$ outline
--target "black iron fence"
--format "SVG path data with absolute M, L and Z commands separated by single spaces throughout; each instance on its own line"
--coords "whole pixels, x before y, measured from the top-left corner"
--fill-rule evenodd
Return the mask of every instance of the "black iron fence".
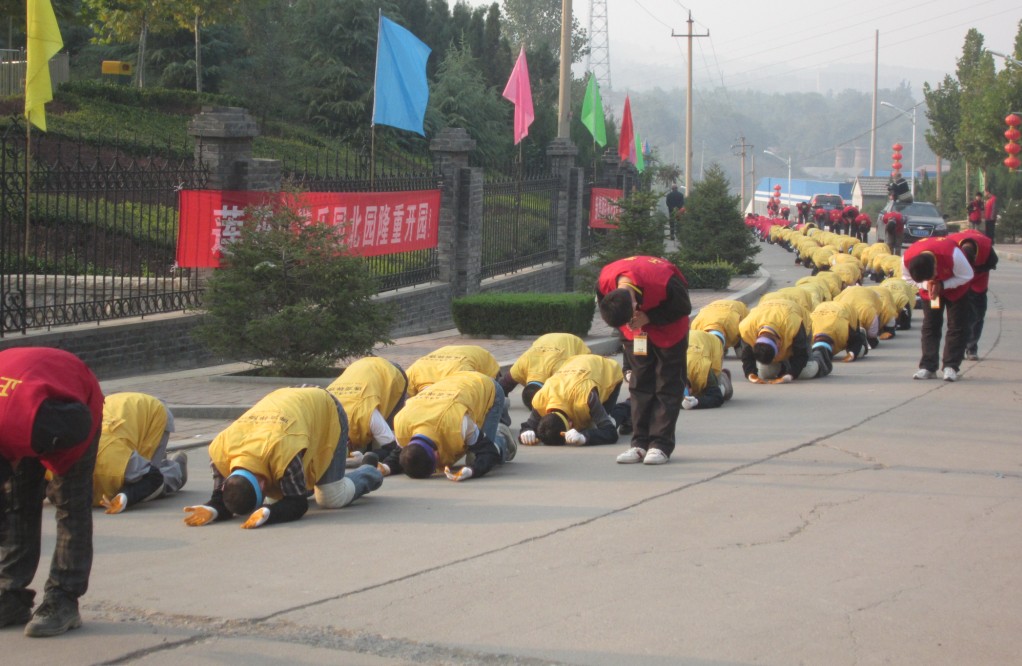
M 561 180 L 544 169 L 523 169 L 519 163 L 503 169 L 487 168 L 483 190 L 482 245 L 481 269 L 483 278 L 514 272 L 557 258 L 556 208 Z
M 174 162 L 154 155 L 167 153 L 153 149 L 148 156 L 127 155 L 112 147 L 119 143 L 115 138 L 108 145 L 71 142 L 33 131 L 30 139 L 20 119 L 12 119 L 0 137 L 0 335 L 32 329 L 183 310 L 199 306 L 201 290 L 196 273 L 175 268 L 178 217 L 178 189 L 205 187 L 206 173 L 188 160 Z
M 442 188 L 442 178 L 435 171 L 429 153 L 417 155 L 405 152 L 399 154 L 388 150 L 381 150 L 374 156 L 368 149 L 359 152 L 345 151 L 320 152 L 314 158 L 282 159 L 282 171 L 285 181 L 297 188 L 306 191 L 335 192 L 377 192 L 431 190 Z M 381 290 L 390 290 L 436 280 L 440 276 L 437 248 L 427 249 L 369 257 L 365 259 Z

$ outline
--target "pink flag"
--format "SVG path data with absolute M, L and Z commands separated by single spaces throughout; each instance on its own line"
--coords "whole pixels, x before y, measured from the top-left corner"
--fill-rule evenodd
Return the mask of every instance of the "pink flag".
M 618 151 L 620 160 L 635 163 L 635 141 L 629 97 L 626 95 L 619 138 L 619 142 Z
M 503 92 L 503 97 L 515 104 L 514 125 L 514 142 L 516 146 L 528 133 L 528 129 L 534 119 L 534 113 L 530 83 L 525 51 L 523 46 L 507 84 Z

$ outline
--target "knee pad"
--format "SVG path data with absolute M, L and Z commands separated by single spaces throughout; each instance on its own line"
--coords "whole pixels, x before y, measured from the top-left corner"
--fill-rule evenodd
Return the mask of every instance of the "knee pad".
M 317 504 L 322 508 L 330 509 L 341 508 L 351 503 L 355 497 L 356 491 L 355 484 L 349 478 L 343 478 L 337 481 L 325 484 L 317 485 L 314 488 L 314 494 Z

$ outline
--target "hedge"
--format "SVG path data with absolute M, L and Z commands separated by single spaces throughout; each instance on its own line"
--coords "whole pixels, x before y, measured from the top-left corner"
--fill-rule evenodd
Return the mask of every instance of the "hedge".
M 564 332 L 583 337 L 589 332 L 595 312 L 595 299 L 593 295 L 573 293 L 510 293 L 506 294 L 484 294 L 454 299 L 452 306 L 452 315 L 459 332 L 465 335 L 484 336 L 502 335 L 512 337 L 536 336 L 553 332 Z

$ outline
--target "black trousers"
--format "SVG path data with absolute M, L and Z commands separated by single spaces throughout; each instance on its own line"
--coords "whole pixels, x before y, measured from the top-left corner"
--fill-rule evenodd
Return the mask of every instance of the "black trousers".
M 978 293 L 974 291 L 970 290 L 963 299 L 968 301 L 971 309 L 970 320 L 967 331 L 965 352 L 969 353 L 978 354 L 978 342 L 981 336 L 983 329 L 985 316 L 987 309 L 987 292 Z
M 657 448 L 670 457 L 675 447 L 675 430 L 685 386 L 688 340 L 687 336 L 674 346 L 663 348 L 648 342 L 646 356 L 635 356 L 631 340 L 623 344 L 625 361 L 632 372 L 629 388 L 632 411 L 633 432 L 631 445 L 645 449 Z
M 941 308 L 931 308 L 928 300 L 923 302 L 923 321 L 921 329 L 921 339 L 922 355 L 918 367 L 935 372 L 941 368 L 952 368 L 957 372 L 964 357 L 969 324 L 971 323 L 972 309 L 966 296 L 954 301 L 950 301 L 945 298 L 940 299 Z M 944 342 L 942 359 L 940 353 L 940 347 L 945 309 L 947 313 L 947 332 Z

